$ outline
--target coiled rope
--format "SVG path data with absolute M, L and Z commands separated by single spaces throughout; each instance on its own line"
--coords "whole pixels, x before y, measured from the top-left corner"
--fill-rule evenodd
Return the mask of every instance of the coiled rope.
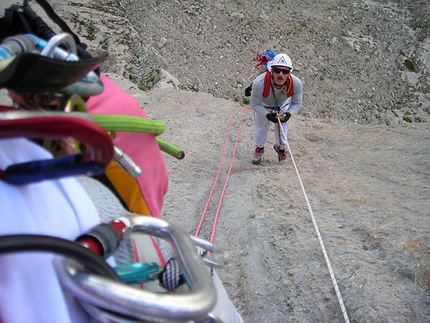
M 222 191 L 218 204 L 212 227 L 211 235 L 209 241 L 211 243 L 213 242 L 215 234 L 217 221 L 218 221 L 219 213 L 221 208 L 222 202 L 226 189 L 233 164 L 238 142 L 244 119 L 248 113 L 252 110 L 249 106 L 245 106 L 240 108 L 230 119 L 228 130 L 226 136 L 223 152 L 216 176 L 214 181 L 206 204 L 201 217 L 200 221 L 196 230 L 195 236 L 198 237 L 206 215 L 211 200 L 214 193 L 215 189 L 221 170 L 222 166 L 224 162 L 226 152 L 228 144 L 229 137 L 235 116 L 239 114 L 241 111 L 245 111 L 242 116 L 238 131 L 236 137 L 235 144 L 229 168 L 225 182 Z
M 327 253 L 317 223 L 313 212 L 305 189 L 299 172 L 293 156 L 292 151 L 289 145 L 288 140 L 286 140 L 286 145 L 292 160 L 299 181 L 310 213 L 314 228 L 316 232 L 319 243 L 323 253 L 324 257 L 331 279 L 339 304 L 341 308 L 342 314 L 346 323 L 350 322 L 338 285 Z M 279 127 L 277 128 L 281 129 L 284 138 L 287 138 L 283 129 L 280 125 L 280 121 L 278 117 Z
M 166 153 L 178 159 L 183 159 L 185 155 L 182 149 L 168 142 L 157 137 L 164 132 L 165 126 L 164 122 L 157 120 L 125 115 L 117 115 L 95 114 L 92 116 L 93 120 L 107 131 L 112 132 L 120 131 L 127 132 L 133 132 L 150 133 L 155 135 L 159 148 Z

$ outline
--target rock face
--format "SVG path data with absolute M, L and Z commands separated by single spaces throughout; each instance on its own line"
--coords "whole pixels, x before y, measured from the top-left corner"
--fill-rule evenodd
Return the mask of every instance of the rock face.
M 104 72 L 134 96 L 149 115 L 166 123 L 166 131 L 160 137 L 182 147 L 187 155 L 181 161 L 165 156 L 170 176 L 170 186 L 163 210 L 164 217 L 194 234 L 201 217 L 205 215 L 200 237 L 209 240 L 215 217 L 217 221 L 214 243 L 230 255 L 231 264 L 218 271 L 232 299 L 246 322 L 345 322 L 323 255 L 321 241 L 326 250 L 351 322 L 428 322 L 430 315 L 430 130 L 425 121 L 430 121 L 429 90 L 429 4 L 425 1 L 312 1 L 145 1 L 66 1 L 52 0 L 55 9 L 82 37 L 92 51 L 109 50 L 110 57 L 103 67 Z M 243 91 L 257 73 L 252 60 L 256 53 L 267 49 L 285 51 L 293 58 L 296 74 L 305 82 L 304 104 L 299 114 L 289 121 L 289 159 L 280 164 L 271 148 L 274 142 L 273 133 L 269 133 L 266 154 L 260 166 L 251 165 L 251 155 L 254 148 L 252 111 L 243 104 Z M 208 201 L 213 186 L 212 200 Z
M 180 225 L 193 235 L 203 214 L 205 220 L 199 236 L 205 239 L 210 238 L 215 217 L 217 221 L 214 243 L 229 254 L 232 262 L 219 272 L 235 303 L 247 322 L 344 322 L 305 197 L 307 196 L 348 312 L 351 322 L 426 322 L 429 314 L 429 198 L 429 131 L 423 123 L 392 126 L 361 125 L 333 120 L 329 122 L 301 116 L 292 117 L 289 128 L 291 152 L 305 190 L 304 194 L 291 157 L 284 163 L 278 163 L 276 153 L 270 149 L 275 140 L 270 132 L 266 153 L 260 166 L 251 165 L 251 157 L 254 146 L 252 113 L 234 103 L 205 94 L 172 90 L 164 92 L 158 89 L 140 101 L 153 117 L 166 121 L 167 130 L 162 136 L 183 147 L 187 156 L 181 161 L 166 158 L 170 175 L 170 186 L 163 212 L 165 218 Z M 210 194 L 219 170 L 219 175 L 211 200 Z
M 361 1 L 357 2 L 328 0 L 308 2 L 294 0 L 277 2 L 259 1 L 148 1 L 144 4 L 132 0 L 93 2 L 81 0 L 72 2 L 58 2 L 59 10 L 70 8 L 74 11 L 67 15 L 94 50 L 107 49 L 111 54 L 110 62 L 104 67 L 110 72 L 115 72 L 145 87 L 152 87 L 152 71 L 162 68 L 177 76 L 181 89 L 211 93 L 215 96 L 242 102 L 244 90 L 256 74 L 253 59 L 257 53 L 268 49 L 289 54 L 293 60 L 296 74 L 304 81 L 306 93 L 302 115 L 321 118 L 332 118 L 363 124 L 392 124 L 429 121 L 430 49 L 429 5 L 427 1 L 403 1 L 399 2 L 373 1 Z

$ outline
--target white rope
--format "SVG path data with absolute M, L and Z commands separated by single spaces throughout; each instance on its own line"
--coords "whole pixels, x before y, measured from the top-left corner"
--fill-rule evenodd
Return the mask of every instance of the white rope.
M 338 285 L 327 254 L 320 232 L 317 224 L 305 189 L 300 175 L 287 139 L 279 118 L 278 119 L 278 125 L 281 130 L 283 135 L 286 140 L 286 145 L 290 154 L 296 172 L 307 204 L 312 220 L 324 257 L 331 279 L 343 316 L 346 323 L 350 322 Z

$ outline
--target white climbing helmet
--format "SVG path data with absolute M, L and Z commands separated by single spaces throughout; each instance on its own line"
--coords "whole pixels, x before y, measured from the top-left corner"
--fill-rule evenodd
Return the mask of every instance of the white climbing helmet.
M 288 55 L 284 54 L 277 54 L 273 59 L 271 62 L 271 67 L 276 66 L 282 67 L 281 66 L 290 68 L 292 72 L 293 68 L 293 66 L 291 58 Z

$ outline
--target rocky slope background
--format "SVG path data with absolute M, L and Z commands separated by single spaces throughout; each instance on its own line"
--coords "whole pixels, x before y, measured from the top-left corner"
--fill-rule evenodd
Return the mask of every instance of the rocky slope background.
M 207 204 L 207 214 L 200 236 L 209 239 L 220 201 L 221 203 L 214 243 L 230 255 L 231 263 L 218 272 L 245 322 L 344 322 L 312 220 L 313 213 L 329 257 L 351 322 L 430 322 L 430 200 L 430 131 L 427 123 L 430 119 L 430 55 L 429 22 L 430 6 L 427 1 L 351 1 L 334 0 L 312 1 L 131 1 L 52 0 L 55 9 L 81 36 L 92 52 L 109 51 L 110 57 L 101 69 L 136 97 L 149 116 L 166 122 L 166 131 L 160 136 L 184 149 L 186 157 L 179 161 L 169 156 L 165 158 L 169 170 L 170 186 L 163 211 L 164 217 L 194 234 Z M 287 53 L 293 58 L 295 73 L 305 82 L 304 103 L 300 113 L 289 121 L 289 141 L 293 157 L 280 164 L 269 148 L 261 165 L 255 167 L 250 161 L 253 148 L 253 119 L 243 92 L 257 73 L 253 59 L 256 53 L 268 49 Z M 212 200 L 208 201 L 215 179 L 217 183 Z M 268 147 L 273 146 L 273 135 L 269 134 Z M 304 187 L 304 193 L 296 171 L 296 166 Z
M 256 53 L 267 49 L 280 52 L 287 52 L 293 59 L 296 73 L 305 83 L 306 93 L 302 115 L 323 118 L 332 118 L 364 124 L 396 124 L 404 122 L 423 122 L 429 120 L 429 90 L 430 46 L 428 37 L 430 33 L 429 18 L 430 10 L 428 1 L 344 1 L 340 0 L 308 1 L 148 1 L 116 0 L 102 2 L 96 1 L 82 8 L 77 1 L 71 3 L 76 9 L 71 15 L 74 25 L 92 44 L 111 53 L 111 60 L 106 66 L 107 70 L 120 74 L 145 88 L 152 88 L 155 70 L 165 69 L 178 78 L 180 89 L 210 93 L 217 97 L 243 102 L 243 89 L 249 85 L 256 73 L 253 60 Z M 103 14 L 95 21 L 90 9 L 100 10 Z

